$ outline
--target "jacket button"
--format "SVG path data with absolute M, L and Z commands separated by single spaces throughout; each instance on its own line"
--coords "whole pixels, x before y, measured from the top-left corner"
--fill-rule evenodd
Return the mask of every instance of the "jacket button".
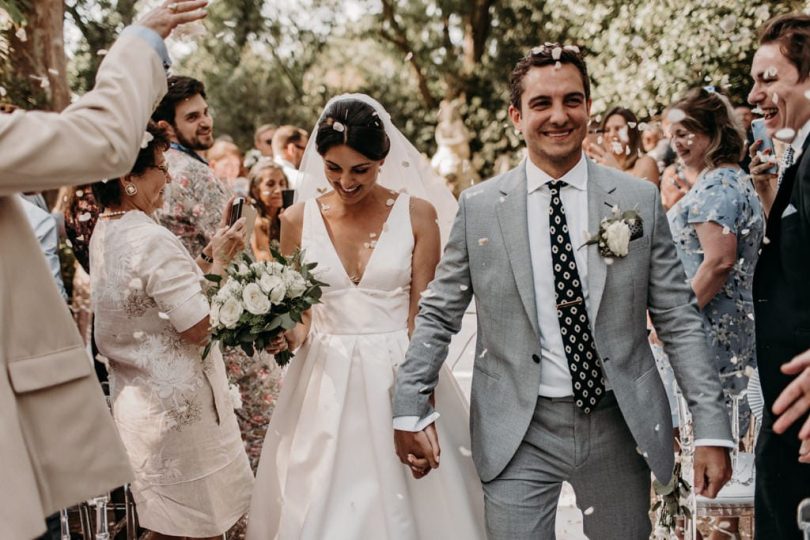
M 541 359 L 540 358 L 537 354 L 532 354 L 532 359 L 534 362 L 539 364 Z

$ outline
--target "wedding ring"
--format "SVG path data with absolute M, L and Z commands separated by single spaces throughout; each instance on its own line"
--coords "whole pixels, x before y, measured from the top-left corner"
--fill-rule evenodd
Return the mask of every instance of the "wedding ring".
M 167 7 L 172 13 L 176 13 L 178 9 L 178 4 L 176 3 L 171 3 L 173 4 L 169 4 Z

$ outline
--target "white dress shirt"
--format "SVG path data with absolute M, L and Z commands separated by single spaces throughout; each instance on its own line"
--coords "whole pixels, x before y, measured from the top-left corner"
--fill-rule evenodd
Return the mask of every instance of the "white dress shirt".
M 794 152 L 793 163 L 796 163 L 800 156 L 802 152 L 803 146 L 807 138 L 810 133 L 810 120 L 808 120 L 796 134 L 793 140 L 790 144 L 793 148 Z
M 274 157 L 274 162 L 282 168 L 285 175 L 287 179 L 288 187 L 290 189 L 296 189 L 297 180 L 299 175 L 298 168 L 294 164 L 279 156 Z
M 572 381 L 562 339 L 556 307 L 555 284 L 551 254 L 551 244 L 548 225 L 550 198 L 550 188 L 546 185 L 555 180 L 565 181 L 566 185 L 559 189 L 586 306 L 589 302 L 587 275 L 587 249 L 579 249 L 588 239 L 587 162 L 583 154 L 577 164 L 559 179 L 555 179 L 538 167 L 529 158 L 525 160 L 527 180 L 527 217 L 537 316 L 539 326 L 541 351 L 539 395 L 552 398 L 573 396 Z

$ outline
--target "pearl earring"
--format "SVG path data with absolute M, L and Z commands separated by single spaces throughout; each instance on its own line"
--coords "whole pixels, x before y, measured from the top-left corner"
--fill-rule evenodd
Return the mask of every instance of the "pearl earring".
M 128 183 L 125 187 L 125 192 L 128 196 L 132 197 L 136 195 L 138 191 L 137 187 L 133 184 L 132 183 Z

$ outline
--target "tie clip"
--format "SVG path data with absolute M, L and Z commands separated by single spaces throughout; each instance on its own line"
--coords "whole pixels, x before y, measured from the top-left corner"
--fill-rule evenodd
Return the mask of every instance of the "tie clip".
M 583 302 L 582 298 L 578 298 L 578 299 L 570 301 L 563 302 L 556 305 L 556 309 L 560 309 L 566 307 L 579 304 Z

